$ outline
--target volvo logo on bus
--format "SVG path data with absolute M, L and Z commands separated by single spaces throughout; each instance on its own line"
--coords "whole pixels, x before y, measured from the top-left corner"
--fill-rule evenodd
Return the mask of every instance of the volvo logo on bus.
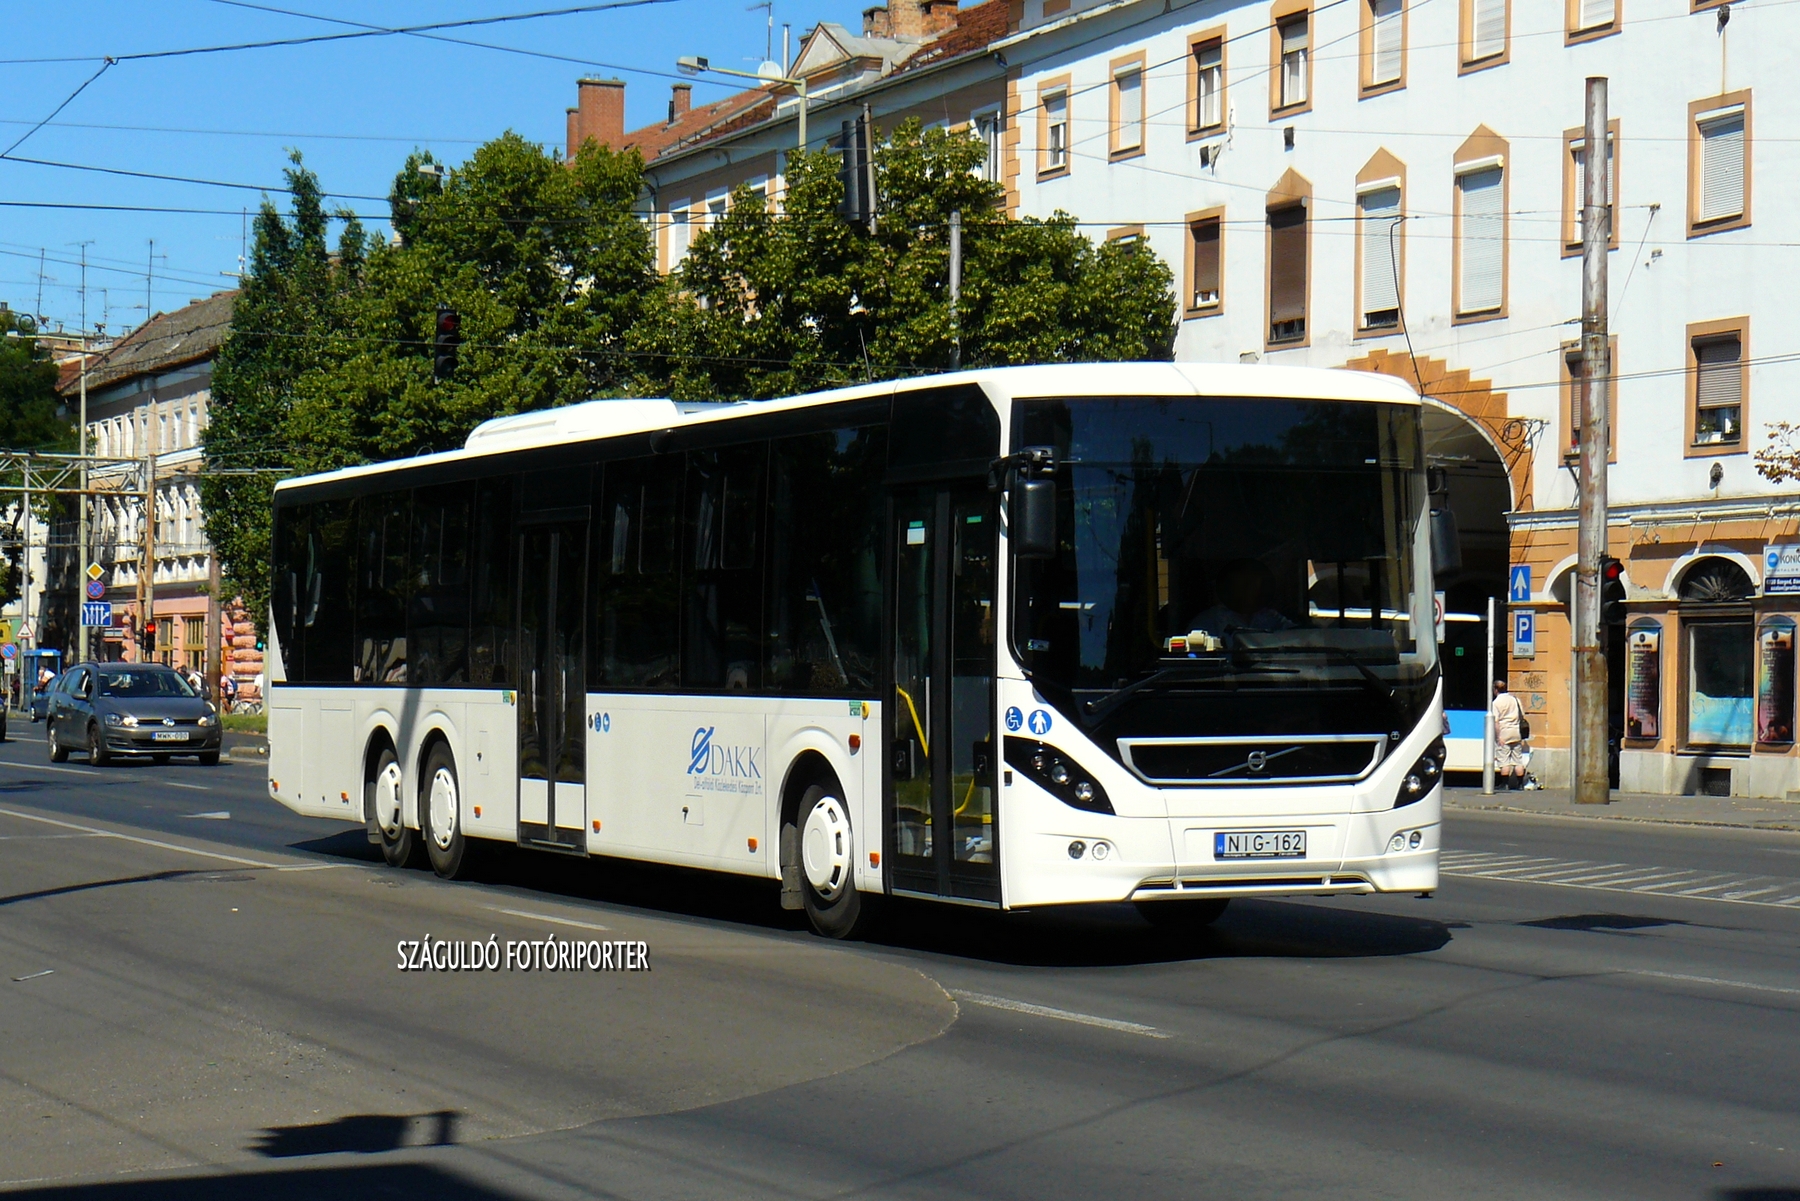
M 1260 772 L 1265 769 L 1268 759 L 1267 753 L 1259 750 L 1251 752 L 1246 761 L 1246 766 L 1253 772 Z
M 728 744 L 715 740 L 716 726 L 697 727 L 692 737 L 690 747 L 690 762 L 686 772 L 695 790 L 742 794 L 761 794 L 762 788 L 762 747 L 748 744 Z

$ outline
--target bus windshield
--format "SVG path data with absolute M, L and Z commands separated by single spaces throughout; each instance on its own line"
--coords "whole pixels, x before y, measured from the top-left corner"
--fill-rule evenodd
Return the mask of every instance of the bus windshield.
M 1220 732 L 1402 732 L 1415 724 L 1434 693 L 1436 660 L 1426 492 L 1419 411 L 1407 405 L 1275 399 L 1150 397 L 1021 400 L 1015 410 L 1013 448 L 1051 447 L 1055 454 L 1059 551 L 1053 559 L 1015 561 L 1014 647 L 1036 684 L 1086 726 L 1121 724 L 1138 733 L 1166 724 L 1183 708 L 1182 726 Z

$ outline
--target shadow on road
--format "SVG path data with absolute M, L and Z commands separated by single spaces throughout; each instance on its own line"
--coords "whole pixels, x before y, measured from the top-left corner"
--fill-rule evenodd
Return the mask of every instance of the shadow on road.
M 1567 915 L 1516 923 L 1521 926 L 1547 929 L 1586 932 L 1621 931 L 1675 925 L 1689 925 L 1685 921 L 1636 915 L 1602 913 Z
M 265 1169 L 196 1177 L 161 1176 L 151 1179 L 34 1188 L 7 1194 L 9 1201 L 233 1201 L 250 1196 L 260 1201 L 282 1201 L 328 1197 L 336 1201 L 417 1196 L 438 1201 L 511 1201 L 517 1194 L 495 1190 L 433 1166 L 403 1163 L 355 1164 L 287 1170 Z
M 266 1158 L 285 1158 L 338 1153 L 376 1154 L 406 1147 L 454 1145 L 458 1113 L 450 1109 L 415 1115 L 352 1115 L 319 1124 L 267 1128 L 250 1149 Z

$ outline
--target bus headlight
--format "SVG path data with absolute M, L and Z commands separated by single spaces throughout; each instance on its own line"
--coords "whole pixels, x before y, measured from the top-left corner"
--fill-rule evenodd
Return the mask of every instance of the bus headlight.
M 1004 739 L 1004 753 L 1007 764 L 1071 807 L 1091 812 L 1111 815 L 1115 812 L 1102 785 L 1064 752 L 1034 740 L 1009 736 Z
M 1443 737 L 1437 737 L 1430 745 L 1425 752 L 1408 770 L 1403 777 L 1393 807 L 1398 808 L 1421 800 L 1441 781 L 1447 750 Z

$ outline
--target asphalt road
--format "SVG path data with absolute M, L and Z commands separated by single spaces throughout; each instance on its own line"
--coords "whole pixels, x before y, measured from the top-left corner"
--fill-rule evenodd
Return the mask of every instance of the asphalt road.
M 20 724 L 0 751 L 0 1187 L 31 1197 L 437 1196 L 446 1198 L 991 1197 L 1675 1198 L 1800 1201 L 1800 835 L 1493 815 L 1451 817 L 1444 888 L 1435 896 L 1237 903 L 1211 934 L 1187 941 L 1155 933 L 1127 909 L 1007 916 L 902 906 L 873 942 L 830 945 L 803 931 L 766 886 L 675 871 L 500 854 L 468 885 L 381 866 L 359 830 L 300 820 L 268 801 L 257 767 L 47 765 L 38 729 Z M 438 938 L 629 940 L 648 945 L 649 972 L 400 972 L 397 941 Z

